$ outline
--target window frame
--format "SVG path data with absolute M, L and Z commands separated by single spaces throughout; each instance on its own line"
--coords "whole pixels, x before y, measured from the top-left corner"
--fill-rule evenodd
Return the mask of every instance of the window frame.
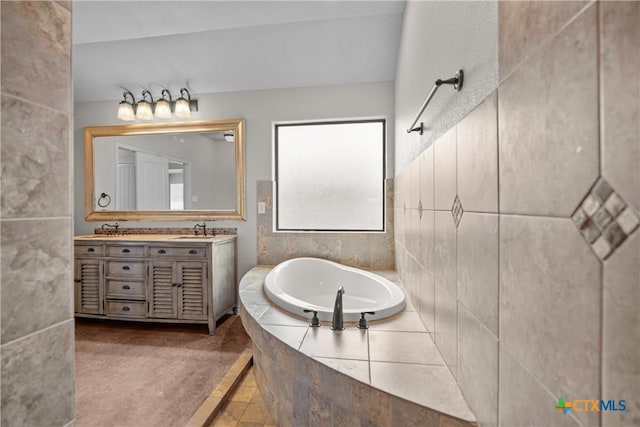
M 386 187 L 387 173 L 387 127 L 386 123 L 387 119 L 383 117 L 375 118 L 343 119 L 330 120 L 287 122 L 273 123 L 274 141 L 273 161 L 274 165 L 274 184 L 273 225 L 275 233 L 373 233 L 375 234 L 386 233 L 386 201 L 387 191 Z M 279 167 L 278 161 L 279 145 L 279 128 L 284 127 L 347 124 L 358 124 L 361 123 L 382 123 L 382 180 L 381 184 L 382 188 L 382 229 L 306 229 L 280 228 L 279 219 Z

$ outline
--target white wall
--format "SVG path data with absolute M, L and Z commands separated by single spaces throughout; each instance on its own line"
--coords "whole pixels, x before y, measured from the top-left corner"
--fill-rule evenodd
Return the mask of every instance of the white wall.
M 466 115 L 485 98 L 498 87 L 498 19 L 497 1 L 453 1 L 431 2 L 409 1 L 406 5 L 395 82 L 396 149 L 395 158 L 395 171 L 398 175 L 414 158 Z M 406 131 L 437 78 L 446 79 L 452 77 L 459 68 L 464 70 L 464 84 L 461 92 L 456 92 L 451 86 L 445 85 L 439 89 L 420 119 L 425 125 L 425 133 L 421 136 L 418 131 L 407 135 Z
M 387 176 L 393 176 L 394 130 L 394 87 L 392 81 L 366 84 L 222 93 L 218 94 L 192 95 L 199 101 L 199 111 L 192 116 L 192 120 L 214 119 L 244 117 L 246 121 L 246 185 L 247 221 L 230 221 L 208 222 L 211 227 L 237 227 L 239 235 L 238 246 L 239 278 L 257 263 L 257 230 L 256 181 L 272 179 L 272 122 L 370 117 L 387 117 Z M 75 217 L 74 228 L 75 234 L 92 234 L 94 227 L 99 227 L 102 223 L 84 221 L 83 202 L 83 152 L 82 129 L 86 126 L 116 124 L 123 124 L 115 118 L 119 93 L 114 90 L 114 100 L 110 102 L 79 103 L 74 106 L 74 128 L 75 204 Z M 194 222 L 126 222 L 125 227 L 161 227 L 165 226 L 192 227 Z

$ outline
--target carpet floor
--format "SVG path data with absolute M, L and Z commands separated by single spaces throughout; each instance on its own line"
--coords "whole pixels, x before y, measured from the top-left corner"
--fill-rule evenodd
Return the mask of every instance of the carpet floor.
M 183 426 L 221 379 L 244 349 L 250 347 L 250 339 L 244 330 L 239 316 L 228 316 L 218 321 L 215 336 L 208 336 L 206 325 L 175 325 L 104 321 L 77 319 L 75 331 L 76 407 L 76 427 L 166 427 Z

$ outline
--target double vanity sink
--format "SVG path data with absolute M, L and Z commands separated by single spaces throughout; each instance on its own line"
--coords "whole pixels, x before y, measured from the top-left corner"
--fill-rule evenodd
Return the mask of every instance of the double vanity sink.
M 214 334 L 216 320 L 237 308 L 236 270 L 236 235 L 218 235 L 212 236 L 164 234 L 96 234 L 75 237 L 74 262 L 75 316 L 82 317 L 152 322 L 208 324 L 210 335 Z

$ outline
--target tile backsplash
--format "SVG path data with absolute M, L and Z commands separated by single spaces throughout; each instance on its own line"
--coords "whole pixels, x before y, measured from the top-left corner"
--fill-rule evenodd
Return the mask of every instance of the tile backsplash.
M 640 230 L 638 162 L 640 149 L 640 2 L 499 2 L 499 59 L 501 80 L 498 89 L 397 175 L 395 182 L 395 264 L 410 297 L 482 426 L 544 425 L 591 426 L 640 425 Z M 559 397 L 566 399 L 626 399 L 628 409 L 623 412 L 570 412 L 566 417 L 554 409 Z
M 273 181 L 267 180 L 257 182 L 257 203 L 265 203 L 266 209 L 264 214 L 258 214 L 258 265 L 275 265 L 285 260 L 297 257 L 317 257 L 360 268 L 393 270 L 395 261 L 394 254 L 394 238 L 393 179 L 386 179 L 386 199 L 385 232 L 379 233 L 307 233 L 273 232 Z

